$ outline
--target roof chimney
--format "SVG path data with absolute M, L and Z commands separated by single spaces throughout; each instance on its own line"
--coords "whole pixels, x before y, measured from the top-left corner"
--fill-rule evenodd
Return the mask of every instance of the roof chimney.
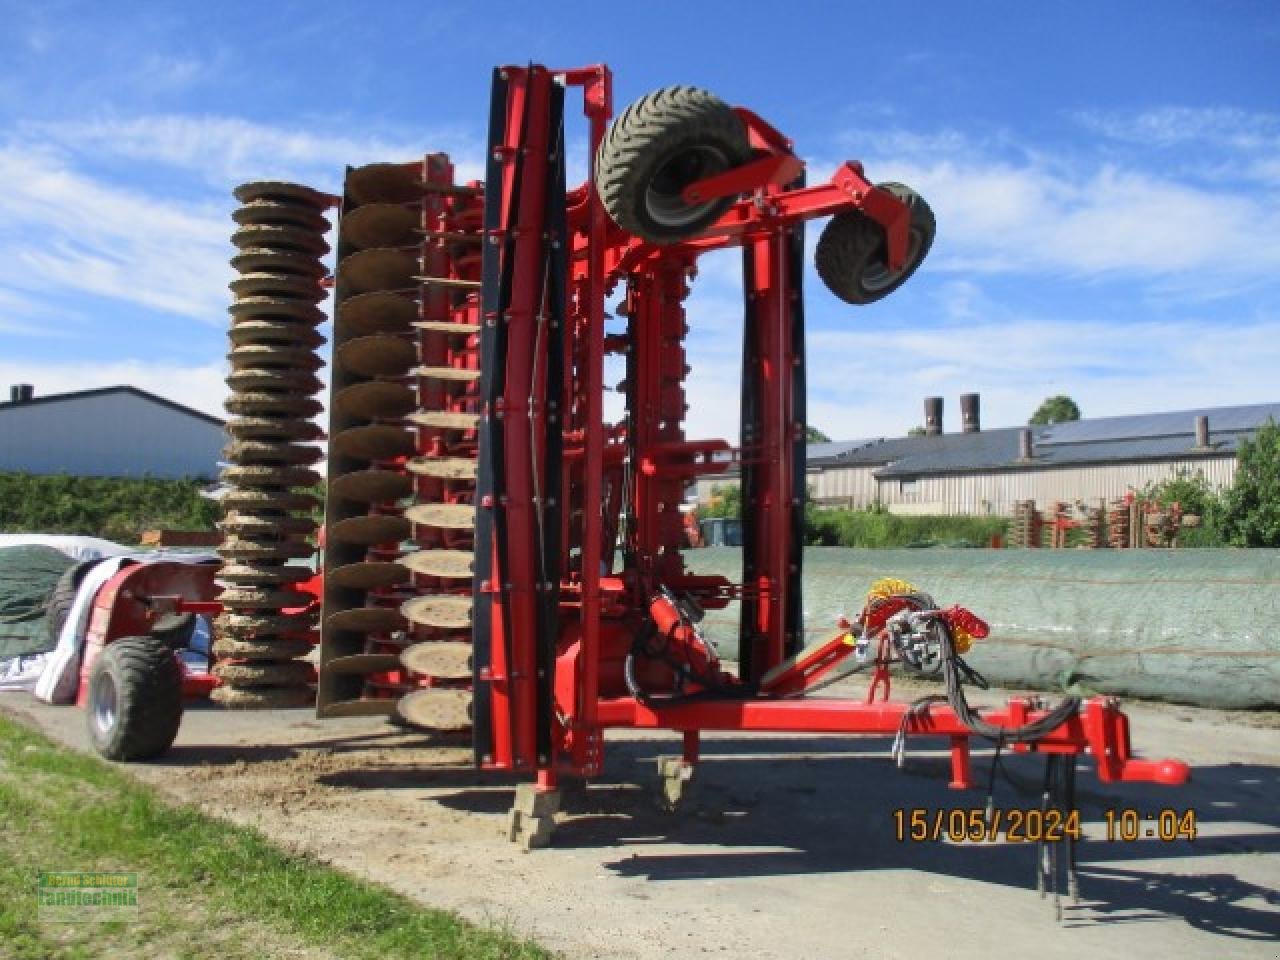
M 1194 422 L 1195 430 L 1195 449 L 1206 450 L 1210 448 L 1209 420 L 1207 415 L 1197 415 Z
M 23 403 L 32 400 L 34 396 L 34 386 L 30 384 L 15 384 L 11 386 L 10 399 L 12 403 Z
M 960 394 L 961 417 L 962 421 L 962 431 L 966 433 L 979 433 L 981 428 L 980 419 L 980 395 L 976 393 Z
M 1023 462 L 1027 462 L 1034 459 L 1034 450 L 1032 429 L 1028 428 L 1022 428 L 1019 434 L 1019 460 Z
M 944 401 L 942 397 L 934 396 L 924 398 L 924 434 L 932 436 L 943 433 L 943 409 Z

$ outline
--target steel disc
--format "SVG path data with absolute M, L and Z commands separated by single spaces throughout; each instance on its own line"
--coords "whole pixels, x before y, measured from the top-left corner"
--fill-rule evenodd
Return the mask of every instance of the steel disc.
M 333 409 L 348 416 L 365 419 L 390 419 L 403 417 L 416 407 L 417 399 L 414 391 L 401 384 L 383 381 L 369 381 L 351 385 L 337 392 L 333 399 Z
M 458 629 L 470 627 L 471 623 L 472 599 L 471 595 L 428 595 L 417 597 L 407 601 L 401 606 L 401 612 L 409 621 L 422 626 L 445 629 Z
M 359 562 L 325 570 L 325 577 L 328 584 L 338 587 L 358 589 L 370 589 L 390 587 L 407 582 L 410 577 L 409 571 L 399 563 L 383 562 Z
M 324 622 L 329 629 L 342 630 L 363 633 L 388 632 L 406 629 L 407 622 L 397 609 L 391 608 L 359 607 L 336 612 L 327 616 Z
M 417 256 L 397 249 L 385 248 L 374 248 L 358 252 L 344 258 L 337 266 L 337 279 L 349 291 L 355 293 L 402 290 L 414 286 L 419 262 Z
M 403 294 L 387 291 L 373 291 L 352 296 L 343 300 L 336 308 L 336 327 L 346 333 L 352 335 L 409 332 L 418 314 L 418 303 Z
M 398 247 L 414 243 L 417 239 L 417 230 L 420 220 L 420 211 L 402 205 L 385 203 L 370 203 L 355 208 L 344 214 L 341 220 L 340 227 L 342 237 L 357 248 Z
M 380 503 L 397 501 L 412 494 L 413 480 L 407 475 L 386 470 L 363 470 L 345 474 L 335 478 L 329 484 L 328 491 L 331 496 L 356 502 L 371 503 Z
M 327 296 L 327 291 L 317 282 L 317 278 L 293 274 L 272 272 L 256 272 L 244 274 L 229 283 L 229 287 L 238 298 L 265 297 L 294 297 L 316 303 Z
M 300 203 L 261 199 L 252 201 L 232 211 L 232 218 L 239 225 L 258 225 L 293 226 L 320 233 L 326 232 L 330 227 L 330 222 L 314 208 Z
M 328 541 L 365 546 L 373 546 L 381 544 L 398 544 L 410 535 L 411 525 L 404 517 L 387 515 L 370 515 L 343 519 L 331 525 L 327 530 Z
M 416 361 L 417 353 L 415 345 L 409 341 L 393 335 L 373 335 L 352 339 L 338 345 L 334 352 L 335 359 L 347 370 L 353 373 L 366 376 L 392 376 L 404 374 Z
M 415 524 L 443 529 L 466 530 L 475 529 L 475 507 L 469 504 L 445 504 L 432 503 L 416 505 L 405 510 L 405 517 Z
M 290 182 L 269 180 L 248 181 L 233 189 L 234 197 L 244 205 L 258 201 L 267 201 L 299 203 L 320 210 L 326 209 L 333 205 L 333 200 L 327 195 L 307 186 Z
M 345 429 L 330 438 L 330 453 L 365 460 L 386 460 L 411 454 L 415 448 L 415 441 L 412 434 L 398 427 L 379 425 L 372 425 Z
M 327 254 L 331 249 L 321 233 L 297 227 L 250 225 L 241 227 L 232 234 L 232 242 L 238 249 L 261 248 L 280 249 L 319 256 Z
M 473 574 L 473 556 L 472 551 L 445 549 L 429 549 L 415 552 L 402 557 L 399 562 L 412 573 L 441 578 L 470 578 Z
M 357 203 L 362 204 L 378 202 L 401 203 L 421 200 L 422 192 L 420 164 L 411 164 L 374 163 L 353 169 L 348 173 L 345 186 L 348 196 Z
M 320 278 L 328 274 L 328 269 L 316 255 L 268 248 L 255 247 L 241 250 L 231 258 L 230 263 L 240 273 L 266 272 Z

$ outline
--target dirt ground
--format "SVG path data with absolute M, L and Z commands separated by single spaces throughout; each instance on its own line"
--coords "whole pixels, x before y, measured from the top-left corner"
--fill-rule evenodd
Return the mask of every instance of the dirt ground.
M 892 810 L 981 807 L 986 787 L 963 794 L 946 789 L 946 753 L 914 745 L 901 771 L 888 759 L 888 738 L 709 735 L 689 808 L 674 816 L 658 811 L 653 786 L 656 756 L 679 752 L 674 736 L 611 735 L 605 779 L 585 789 L 567 790 L 553 848 L 528 854 L 507 843 L 504 830 L 515 782 L 471 770 L 468 743 L 434 740 L 369 719 L 320 722 L 306 710 L 228 713 L 208 708 L 189 709 L 175 747 L 162 763 L 133 767 L 135 774 L 171 794 L 431 904 L 534 937 L 571 958 L 663 958 L 706 954 L 763 958 L 986 957 L 1035 951 L 1036 957 L 1276 957 L 1280 950 L 1280 730 L 1276 714 L 1237 714 L 1130 703 L 1135 748 L 1144 756 L 1184 758 L 1194 766 L 1193 783 L 1179 790 L 1140 784 L 1101 785 L 1085 763 L 1078 787 L 1088 838 L 1080 845 L 1081 903 L 1064 902 L 1062 923 L 1035 890 L 1033 845 L 897 841 Z M 1101 812 L 1108 807 L 1195 809 L 1201 828 L 1196 842 L 1106 841 Z M 87 749 L 81 711 L 10 695 L 0 703 L 70 746 Z M 1014 783 L 998 781 L 996 803 L 1004 808 L 1035 806 L 1041 767 L 1038 758 L 1017 755 L 1005 760 Z M 975 759 L 975 774 L 984 785 L 989 757 Z M 998 703 L 995 690 L 973 702 Z

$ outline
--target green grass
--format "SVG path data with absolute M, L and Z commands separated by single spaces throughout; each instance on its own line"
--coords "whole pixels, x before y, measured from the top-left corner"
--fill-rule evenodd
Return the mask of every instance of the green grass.
M 303 856 L 277 849 L 258 832 L 206 816 L 193 808 L 166 803 L 155 791 L 96 758 L 67 750 L 0 714 L 0 910 L 0 952 L 17 958 L 163 956 L 219 958 L 266 956 L 287 948 L 290 956 L 360 958 L 462 958 L 466 960 L 530 960 L 551 957 L 549 953 L 506 932 L 478 927 L 449 912 L 421 907 L 406 898 Z M 139 920 L 94 924 L 38 925 L 33 888 L 38 870 L 135 870 L 139 875 Z

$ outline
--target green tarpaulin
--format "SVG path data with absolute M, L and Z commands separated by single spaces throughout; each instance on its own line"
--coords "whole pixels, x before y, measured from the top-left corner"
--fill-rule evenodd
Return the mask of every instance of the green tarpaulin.
M 21 655 L 46 652 L 54 648 L 57 638 L 50 635 L 46 625 L 46 606 L 50 595 L 62 573 L 77 562 L 60 551 L 46 546 L 19 546 L 0 549 L 0 660 Z

